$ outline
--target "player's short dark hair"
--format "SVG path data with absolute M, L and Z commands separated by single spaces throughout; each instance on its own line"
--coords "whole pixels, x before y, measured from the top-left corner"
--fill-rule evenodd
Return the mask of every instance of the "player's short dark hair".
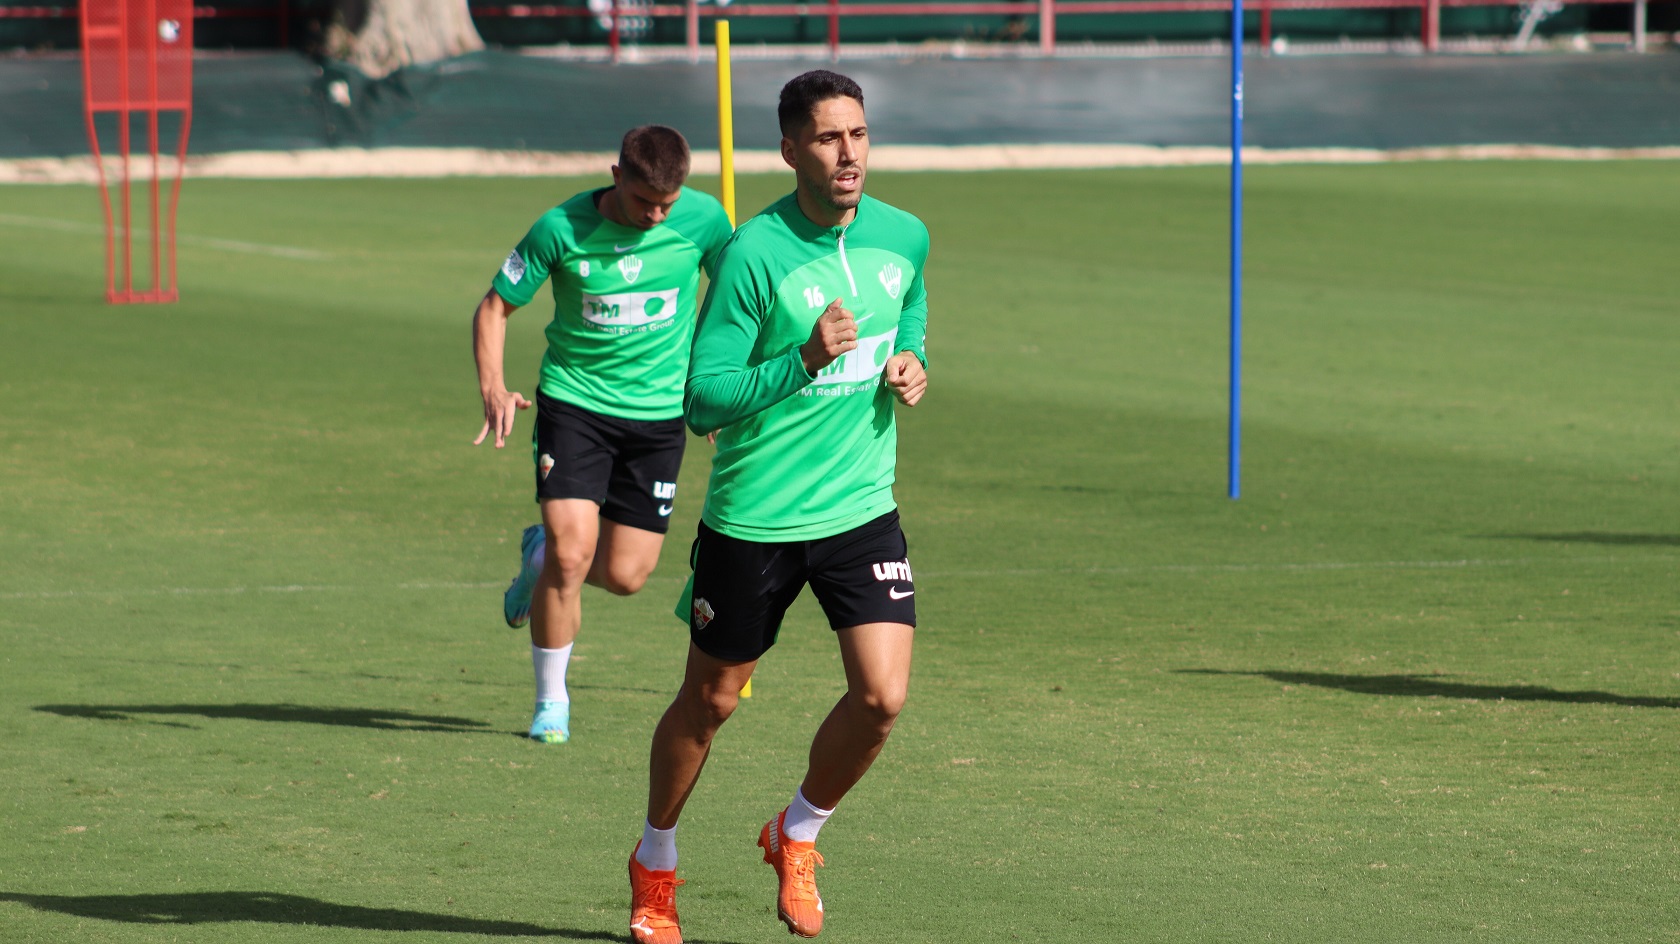
M 663 125 L 643 125 L 626 132 L 622 142 L 618 165 L 622 172 L 638 179 L 654 189 L 665 193 L 674 192 L 682 187 L 690 171 L 690 149 L 683 135 L 674 129 Z
M 791 138 L 811 120 L 817 105 L 831 99 L 845 97 L 853 99 L 862 107 L 864 101 L 863 92 L 857 83 L 849 77 L 827 70 L 811 70 L 790 80 L 781 90 L 777 113 L 782 136 Z

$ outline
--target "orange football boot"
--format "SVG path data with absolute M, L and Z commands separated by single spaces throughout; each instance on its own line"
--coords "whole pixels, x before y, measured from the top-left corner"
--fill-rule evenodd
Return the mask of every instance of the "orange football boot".
M 685 883 L 675 877 L 675 871 L 654 871 L 645 868 L 636 860 L 634 850 L 629 862 L 632 903 L 630 929 L 632 940 L 638 944 L 683 944 L 675 903 L 675 887 Z
M 777 901 L 778 916 L 792 934 L 808 938 L 818 936 L 823 924 L 823 903 L 816 887 L 814 876 L 815 867 L 823 864 L 822 856 L 814 849 L 814 843 L 790 841 L 782 835 L 785 809 L 761 829 L 758 845 L 764 849 L 764 861 L 775 869 L 779 882 Z

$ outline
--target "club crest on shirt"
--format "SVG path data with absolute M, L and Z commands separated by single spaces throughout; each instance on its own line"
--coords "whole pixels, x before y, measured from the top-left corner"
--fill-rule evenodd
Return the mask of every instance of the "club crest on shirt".
M 626 281 L 633 284 L 638 278 L 643 266 L 642 260 L 633 254 L 621 258 L 617 264 Z
M 900 291 L 902 279 L 902 271 L 896 264 L 888 263 L 879 272 L 878 277 L 883 287 L 892 298 L 896 299 Z

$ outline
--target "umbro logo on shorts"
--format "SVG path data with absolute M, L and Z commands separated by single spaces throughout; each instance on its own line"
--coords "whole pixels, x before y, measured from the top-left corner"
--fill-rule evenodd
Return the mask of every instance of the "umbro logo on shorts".
M 892 601 L 901 601 L 915 594 L 914 589 L 904 589 L 897 585 L 900 580 L 909 583 L 913 582 L 912 572 L 907 560 L 876 563 L 872 565 L 872 572 L 877 582 L 891 582 L 895 585 L 888 588 L 888 595 Z
M 910 566 L 906 560 L 876 563 L 872 565 L 873 575 L 878 582 L 893 581 L 901 581 L 913 582 Z

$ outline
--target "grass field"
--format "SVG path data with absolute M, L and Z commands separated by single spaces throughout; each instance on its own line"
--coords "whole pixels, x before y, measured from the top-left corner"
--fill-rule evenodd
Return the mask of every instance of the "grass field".
M 1219 169 L 877 176 L 871 191 L 924 216 L 934 235 L 930 395 L 903 419 L 899 493 L 923 618 L 911 704 L 883 758 L 823 833 L 826 940 L 838 942 L 1676 941 L 1680 930 L 1680 320 L 1674 257 L 1680 164 L 1491 164 L 1262 168 L 1251 172 L 1245 496 L 1224 497 L 1224 179 Z M 490 275 L 534 215 L 587 181 L 193 182 L 183 203 L 180 305 L 106 307 L 98 239 L 61 225 L 99 223 L 90 188 L 0 188 L 0 783 L 0 940 L 9 942 L 625 940 L 625 860 L 641 824 L 648 734 L 677 682 L 686 637 L 670 615 L 707 468 L 704 442 L 692 449 L 661 571 L 638 598 L 590 596 L 574 669 L 574 743 L 556 749 L 522 740 L 531 690 L 524 634 L 501 627 L 498 607 L 530 505 L 528 453 L 470 448 L 479 420 L 467 320 Z M 690 940 L 719 944 L 785 940 L 753 838 L 798 782 L 808 735 L 841 686 L 834 646 L 807 596 L 719 744 L 682 824 L 682 915 Z M 528 392 L 544 312 L 517 315 L 509 362 Z M 787 181 L 745 178 L 742 206 L 766 203 Z

